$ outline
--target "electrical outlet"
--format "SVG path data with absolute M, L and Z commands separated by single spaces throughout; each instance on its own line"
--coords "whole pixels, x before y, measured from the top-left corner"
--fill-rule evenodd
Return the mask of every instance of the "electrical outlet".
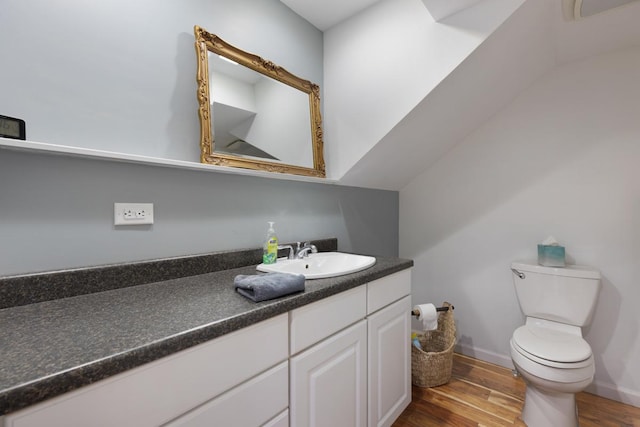
M 153 209 L 153 203 L 114 203 L 114 225 L 136 225 L 153 224 L 154 220 Z

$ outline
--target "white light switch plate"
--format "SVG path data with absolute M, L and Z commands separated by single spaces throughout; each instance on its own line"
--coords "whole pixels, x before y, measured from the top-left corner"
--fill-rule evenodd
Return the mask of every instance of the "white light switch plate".
M 138 225 L 153 224 L 154 220 L 153 203 L 114 203 L 114 225 Z

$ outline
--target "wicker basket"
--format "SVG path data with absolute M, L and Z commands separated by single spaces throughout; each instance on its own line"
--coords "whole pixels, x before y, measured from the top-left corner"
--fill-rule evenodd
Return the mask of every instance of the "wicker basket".
M 453 356 L 453 351 L 456 340 L 456 330 L 452 307 L 448 310 L 438 313 L 438 326 L 436 330 L 430 331 L 426 331 L 422 334 L 418 334 L 418 338 L 423 350 L 417 349 L 415 346 L 411 345 L 412 371 L 412 383 L 417 386 L 424 387 L 434 387 L 449 382 L 451 376 Z M 453 307 L 448 302 L 444 302 L 442 306 Z

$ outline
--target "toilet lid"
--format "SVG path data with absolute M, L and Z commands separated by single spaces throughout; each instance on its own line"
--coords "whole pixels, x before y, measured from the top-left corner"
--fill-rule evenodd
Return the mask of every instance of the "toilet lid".
M 581 336 L 571 334 L 534 325 L 525 325 L 520 327 L 514 332 L 513 337 L 514 343 L 523 350 L 536 357 L 550 361 L 566 363 L 570 363 L 583 361 L 589 358 L 592 353 L 590 346 Z

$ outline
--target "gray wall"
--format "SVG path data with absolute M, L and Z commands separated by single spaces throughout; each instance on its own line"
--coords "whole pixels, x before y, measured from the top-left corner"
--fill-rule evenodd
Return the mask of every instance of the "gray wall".
M 267 221 L 274 220 L 280 241 L 333 237 L 338 237 L 339 250 L 392 256 L 398 253 L 398 193 L 321 184 L 316 184 L 149 166 L 0 150 L 0 276 L 13 274 L 210 252 L 221 250 L 260 247 L 266 235 Z M 150 226 L 113 226 L 113 202 L 154 202 L 155 223 Z
M 5 40 L 0 78 L 8 82 L 0 99 L 0 114 L 25 118 L 29 140 L 194 161 L 198 159 L 198 133 L 193 25 L 197 24 L 246 49 L 257 53 L 314 82 L 322 83 L 322 34 L 276 0 L 151 0 L 96 2 L 50 2 L 42 0 L 3 0 L 0 18 L 0 40 Z M 391 192 L 104 161 L 0 150 L 0 276 L 260 246 L 266 233 L 266 221 L 274 220 L 281 241 L 337 236 L 340 250 L 379 255 L 398 255 L 398 193 Z M 113 227 L 113 202 L 153 202 L 155 210 L 155 225 L 139 227 Z

